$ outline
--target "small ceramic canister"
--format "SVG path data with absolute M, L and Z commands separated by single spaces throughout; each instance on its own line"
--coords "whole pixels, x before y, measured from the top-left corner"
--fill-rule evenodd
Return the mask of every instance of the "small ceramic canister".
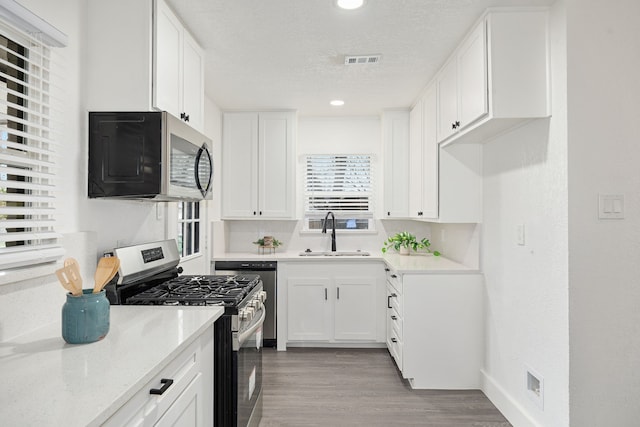
M 82 295 L 78 296 L 74 296 L 70 293 L 67 294 L 67 299 L 62 309 L 62 334 L 63 338 L 67 343 L 76 344 L 91 343 L 102 339 L 107 335 L 110 325 L 110 305 L 104 290 L 98 293 L 93 293 L 91 289 L 84 289 Z

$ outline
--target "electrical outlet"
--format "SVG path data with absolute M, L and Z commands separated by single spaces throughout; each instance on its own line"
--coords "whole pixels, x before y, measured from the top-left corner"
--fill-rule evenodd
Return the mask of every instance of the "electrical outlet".
M 543 377 L 527 366 L 526 375 L 526 393 L 532 401 L 534 401 L 540 409 L 544 410 L 544 381 Z

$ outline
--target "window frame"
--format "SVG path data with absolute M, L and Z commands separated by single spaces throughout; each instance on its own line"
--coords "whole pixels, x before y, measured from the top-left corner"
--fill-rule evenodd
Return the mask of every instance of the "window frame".
M 358 228 L 336 227 L 336 232 L 353 234 L 364 233 L 375 233 L 375 203 L 376 199 L 374 157 L 373 153 L 358 153 L 352 154 L 332 153 L 324 154 L 304 154 L 303 159 L 304 168 L 303 177 L 304 181 L 303 192 L 303 221 L 301 232 L 314 234 L 322 232 L 322 225 L 311 227 L 311 223 L 318 219 L 324 219 L 328 212 L 332 212 L 338 224 L 342 224 L 347 220 L 367 221 L 366 228 Z M 317 159 L 321 162 L 326 161 L 334 165 L 340 163 L 357 165 L 352 170 L 360 169 L 366 164 L 366 170 L 361 170 L 361 175 L 355 179 L 356 183 L 350 183 L 342 182 L 336 185 L 336 189 L 333 193 L 340 195 L 344 189 L 345 196 L 336 196 L 336 200 L 330 199 L 329 203 L 337 203 L 338 209 L 324 210 L 310 208 L 314 191 L 310 190 L 317 184 L 311 184 L 309 180 L 317 178 L 319 171 L 315 171 L 310 175 L 310 168 Z M 339 199 L 357 197 L 357 195 L 366 195 L 367 210 L 353 209 L 339 209 L 342 203 Z M 346 169 L 336 168 L 328 172 L 335 172 L 335 176 L 344 177 Z M 356 199 L 356 206 L 362 203 L 365 198 Z M 367 177 L 366 183 L 362 179 L 362 175 Z M 345 208 L 352 201 L 344 203 Z M 361 188 L 356 191 L 354 187 Z M 323 187 L 323 183 L 318 186 Z

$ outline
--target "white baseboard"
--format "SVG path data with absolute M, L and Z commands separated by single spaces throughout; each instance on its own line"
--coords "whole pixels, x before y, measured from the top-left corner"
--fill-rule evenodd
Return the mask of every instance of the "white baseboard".
M 488 398 L 514 427 L 543 427 L 537 423 L 517 401 L 501 386 L 488 374 L 483 370 L 481 370 L 481 389 Z

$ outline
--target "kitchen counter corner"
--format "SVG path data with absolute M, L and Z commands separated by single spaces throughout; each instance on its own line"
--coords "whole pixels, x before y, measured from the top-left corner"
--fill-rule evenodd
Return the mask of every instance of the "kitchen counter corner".
M 386 264 L 398 273 L 405 274 L 409 274 L 414 273 L 418 274 L 425 273 L 453 273 L 457 274 L 464 273 L 479 273 L 478 269 L 474 269 L 457 262 L 451 260 L 442 256 L 435 256 L 431 254 L 425 254 L 421 253 L 408 255 L 401 255 L 394 253 L 387 253 L 382 257 Z
M 0 398 L 4 406 L 0 414 L 0 425 L 101 425 L 183 349 L 198 338 L 224 312 L 222 307 L 111 306 L 110 331 L 103 340 L 89 344 L 73 345 L 65 343 L 61 336 L 60 319 L 33 332 L 0 344 L 0 372 L 3 382 Z

